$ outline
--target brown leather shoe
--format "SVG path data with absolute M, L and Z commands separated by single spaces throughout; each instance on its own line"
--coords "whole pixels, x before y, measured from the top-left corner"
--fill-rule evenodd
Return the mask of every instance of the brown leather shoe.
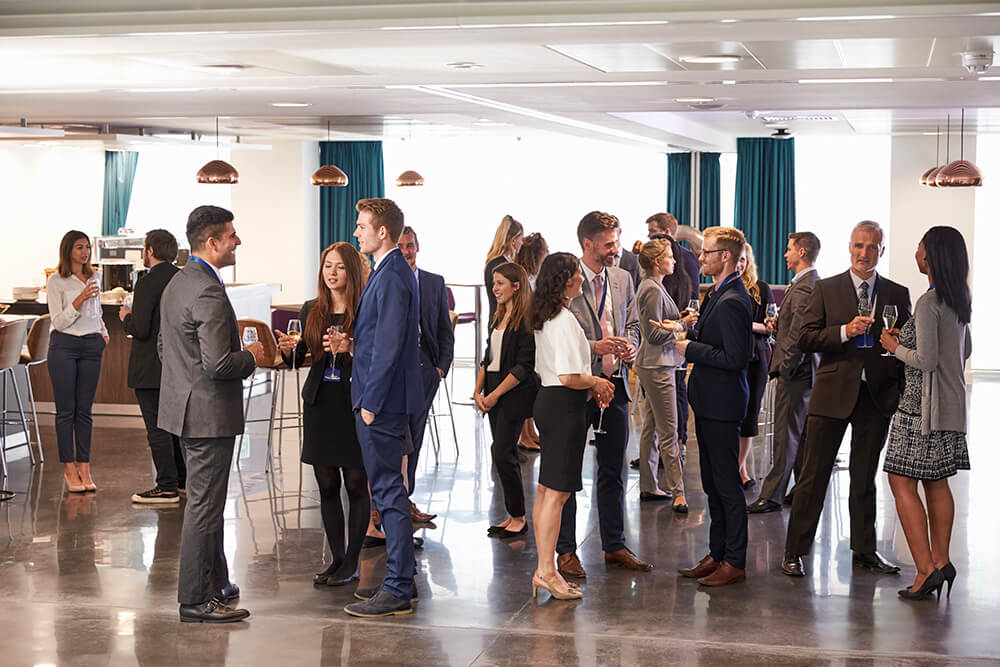
M 706 555 L 696 566 L 688 568 L 682 568 L 677 571 L 685 577 L 694 578 L 701 578 L 709 575 L 715 572 L 719 567 L 720 563 L 713 560 L 710 555 Z
M 582 565 L 574 551 L 570 553 L 558 555 L 556 560 L 558 572 L 565 577 L 580 578 L 586 578 L 586 573 Z
M 628 548 L 624 548 L 617 551 L 611 552 L 605 552 L 605 563 L 611 565 L 618 565 L 626 569 L 638 571 L 652 571 L 653 565 L 639 559 Z
M 736 568 L 732 566 L 727 562 L 723 561 L 712 574 L 699 578 L 697 583 L 707 586 L 722 586 L 745 580 L 745 570 Z
M 413 522 L 424 523 L 432 520 L 437 517 L 437 514 L 433 514 L 425 513 L 419 510 L 414 503 L 411 502 L 411 517 Z

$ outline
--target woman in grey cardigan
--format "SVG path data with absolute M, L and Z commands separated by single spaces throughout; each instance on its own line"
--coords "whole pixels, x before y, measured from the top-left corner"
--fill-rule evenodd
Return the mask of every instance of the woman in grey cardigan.
M 957 571 L 950 561 L 949 548 L 954 516 L 954 503 L 947 478 L 970 468 L 966 438 L 966 391 L 963 366 L 971 353 L 971 338 L 968 327 L 971 317 L 971 296 L 968 284 L 969 261 L 964 239 L 955 228 L 936 226 L 927 231 L 918 246 L 915 256 L 918 269 L 928 277 L 930 288 L 917 301 L 914 314 L 901 329 L 883 330 L 881 345 L 905 364 L 905 388 L 891 426 L 884 468 L 888 475 L 901 524 L 917 569 L 914 585 L 898 592 L 904 599 L 927 599 L 947 581 L 949 594 Z M 926 511 L 917 491 L 917 481 L 922 482 L 927 502 Z
M 636 296 L 637 311 L 641 332 L 641 340 L 634 366 L 645 395 L 643 426 L 640 438 L 639 468 L 640 472 L 640 502 L 673 500 L 673 510 L 685 514 L 688 510 L 684 493 L 683 466 L 677 439 L 677 424 L 675 382 L 675 370 L 683 361 L 672 343 L 673 335 L 671 330 L 652 324 L 675 319 L 680 330 L 685 329 L 678 308 L 663 286 L 663 277 L 673 273 L 675 262 L 669 240 L 651 240 L 644 244 L 637 243 L 633 250 L 645 275 L 638 288 Z M 662 474 L 657 481 L 658 462 L 661 458 L 664 464 Z M 658 448 L 654 448 L 654 441 L 658 442 Z

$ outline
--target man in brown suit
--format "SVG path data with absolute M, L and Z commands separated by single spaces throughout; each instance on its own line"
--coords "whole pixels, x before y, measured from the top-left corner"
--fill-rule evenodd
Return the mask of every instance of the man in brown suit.
M 897 573 L 899 568 L 885 561 L 876 551 L 875 515 L 876 511 L 875 481 L 877 465 L 899 397 L 902 381 L 902 366 L 895 358 L 879 356 L 884 351 L 877 342 L 881 331 L 881 310 L 886 304 L 898 307 L 898 327 L 910 317 L 910 300 L 907 288 L 878 275 L 875 270 L 884 249 L 883 231 L 876 222 L 862 221 L 852 231 L 850 245 L 851 268 L 845 273 L 816 282 L 803 320 L 799 346 L 802 351 L 822 354 L 809 404 L 800 480 L 796 483 L 781 570 L 789 576 L 805 576 L 801 556 L 810 552 L 837 454 L 848 424 L 852 427 L 849 500 L 851 545 L 854 565 L 885 574 Z M 876 318 L 859 316 L 859 310 L 871 305 Z

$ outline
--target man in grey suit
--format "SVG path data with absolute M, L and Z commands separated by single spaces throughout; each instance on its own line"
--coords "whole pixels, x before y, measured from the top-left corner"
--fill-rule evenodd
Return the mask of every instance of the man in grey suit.
M 231 608 L 225 604 L 239 598 L 239 588 L 230 582 L 223 546 L 223 516 L 235 439 L 244 429 L 242 383 L 264 360 L 262 344 L 256 342 L 242 351 L 236 317 L 225 291 L 218 269 L 235 264 L 235 249 L 241 242 L 236 233 L 231 212 L 216 206 L 200 206 L 190 213 L 186 231 L 191 250 L 190 261 L 172 279 L 162 294 L 159 346 L 162 363 L 158 426 L 180 438 L 187 466 L 187 501 L 182 532 L 178 588 L 181 621 L 220 623 L 239 621 L 250 615 L 248 610 Z
M 606 563 L 638 571 L 649 571 L 654 566 L 639 559 L 626 547 L 624 532 L 624 488 L 623 473 L 626 449 L 629 437 L 628 406 L 631 398 L 628 392 L 627 367 L 635 358 L 639 341 L 639 331 L 632 280 L 627 272 L 612 265 L 619 247 L 620 227 L 617 217 L 607 213 L 593 210 L 579 222 L 577 233 L 582 249 L 581 268 L 584 278 L 582 294 L 571 301 L 569 307 L 584 331 L 592 351 L 592 375 L 608 378 L 615 385 L 615 396 L 603 412 L 592 397 L 587 403 L 587 420 L 596 428 L 600 423 L 603 433 L 596 433 L 597 466 L 596 497 L 601 542 Z M 563 507 L 562 519 L 556 548 L 558 570 L 565 576 L 581 578 L 587 576 L 577 556 L 575 494 L 571 494 Z
M 774 407 L 773 465 L 762 485 L 759 498 L 747 507 L 749 513 L 764 513 L 780 511 L 793 469 L 798 480 L 797 452 L 803 439 L 810 393 L 819 359 L 819 353 L 803 353 L 798 343 L 807 304 L 818 275 L 814 266 L 820 250 L 820 240 L 811 232 L 795 232 L 790 234 L 784 257 L 788 268 L 795 274 L 782 300 L 780 316 L 775 320 L 770 318 L 766 321 L 769 331 L 776 334 L 770 366 L 770 376 L 777 378 Z

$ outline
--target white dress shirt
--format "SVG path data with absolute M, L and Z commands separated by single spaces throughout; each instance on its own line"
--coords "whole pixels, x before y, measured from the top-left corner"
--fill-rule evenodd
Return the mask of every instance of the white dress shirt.
M 554 318 L 546 322 L 540 330 L 534 333 L 536 350 L 535 369 L 539 376 L 543 387 L 562 386 L 559 375 L 577 374 L 591 376 L 591 360 L 590 347 L 583 330 L 576 318 L 570 310 L 563 308 Z
M 865 282 L 868 283 L 869 302 L 873 308 L 873 313 L 875 304 L 874 300 L 876 296 L 875 289 L 877 274 L 875 271 L 866 281 L 857 276 L 852 269 L 849 273 L 853 284 L 856 297 L 857 299 L 860 292 L 861 283 Z M 847 335 L 846 329 L 847 325 L 843 324 L 840 329 L 842 343 L 846 343 L 851 337 Z
M 73 306 L 73 302 L 86 286 L 86 283 L 72 274 L 65 278 L 54 272 L 47 281 L 47 300 L 52 330 L 75 336 L 81 336 L 98 333 L 107 338 L 108 334 L 103 318 L 103 310 L 97 297 L 84 301 L 79 311 Z M 96 270 L 91 277 L 100 285 L 102 276 Z

